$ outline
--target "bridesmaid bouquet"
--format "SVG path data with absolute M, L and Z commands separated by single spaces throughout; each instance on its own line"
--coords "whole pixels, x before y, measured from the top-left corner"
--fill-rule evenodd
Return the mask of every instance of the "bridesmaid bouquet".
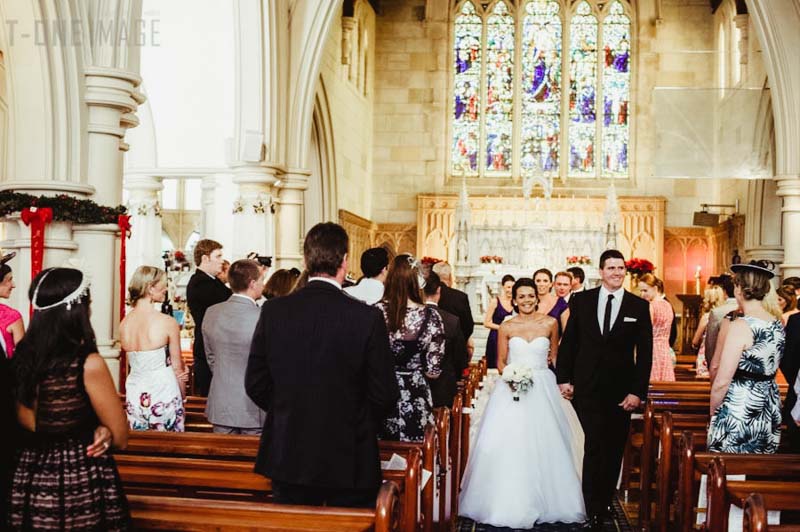
M 502 380 L 507 383 L 512 391 L 512 396 L 514 401 L 519 401 L 520 393 L 529 390 L 533 385 L 533 373 L 532 368 L 511 363 L 504 368 L 502 375 Z

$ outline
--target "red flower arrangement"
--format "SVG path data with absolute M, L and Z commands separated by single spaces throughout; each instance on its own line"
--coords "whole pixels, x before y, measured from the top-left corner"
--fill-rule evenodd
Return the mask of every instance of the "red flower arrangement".
M 481 263 L 491 263 L 502 264 L 503 262 L 503 257 L 499 256 L 481 256 L 480 259 Z
M 629 272 L 633 275 L 640 276 L 647 273 L 652 273 L 655 269 L 653 263 L 646 259 L 634 258 L 629 259 L 631 260 L 626 261 L 625 265 L 628 272 Z
M 426 256 L 421 259 L 421 263 L 424 265 L 435 265 L 436 263 L 443 262 L 440 259 L 428 256 Z
M 580 264 L 583 265 L 591 265 L 591 260 L 589 256 L 568 256 L 566 259 L 567 264 L 572 265 Z

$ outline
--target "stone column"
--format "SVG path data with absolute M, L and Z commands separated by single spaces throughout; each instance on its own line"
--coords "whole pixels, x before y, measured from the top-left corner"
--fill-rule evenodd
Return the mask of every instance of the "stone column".
M 233 216 L 234 235 L 232 249 L 233 257 L 242 258 L 254 251 L 260 254 L 275 257 L 275 227 L 272 186 L 277 180 L 273 169 L 258 165 L 245 165 L 234 168 L 233 182 L 238 185 L 238 195 L 232 208 Z
M 131 235 L 127 242 L 126 286 L 136 268 L 142 265 L 147 265 L 161 268 L 163 264 L 161 253 L 162 226 L 161 209 L 158 198 L 158 192 L 164 188 L 160 176 L 144 175 L 126 175 L 124 186 L 129 193 L 128 210 L 131 217 Z
M 80 267 L 83 272 L 89 275 L 92 281 L 92 303 L 91 322 L 95 332 L 99 354 L 105 359 L 116 385 L 119 374 L 119 350 L 114 339 L 116 326 L 119 320 L 118 271 L 118 226 L 114 224 L 93 224 L 81 225 L 75 224 L 73 228 L 73 238 L 78 247 L 76 255 L 82 263 Z
M 779 175 L 775 177 L 777 184 L 777 195 L 783 198 L 782 215 L 783 254 L 781 268 L 783 277 L 800 276 L 800 241 L 797 237 L 800 233 L 800 175 Z
M 303 217 L 304 192 L 308 186 L 308 178 L 310 171 L 302 169 L 293 169 L 281 176 L 281 181 L 276 185 L 279 190 L 278 197 L 278 225 L 277 268 L 302 267 L 303 256 L 301 243 L 307 229 L 303 227 Z
M 765 259 L 780 265 L 784 259 L 784 252 L 781 235 L 782 231 L 781 200 L 776 189 L 776 181 L 767 179 L 748 182 L 747 207 L 745 219 L 745 244 L 744 255 L 746 260 L 752 260 Z M 783 244 L 787 242 L 784 235 Z

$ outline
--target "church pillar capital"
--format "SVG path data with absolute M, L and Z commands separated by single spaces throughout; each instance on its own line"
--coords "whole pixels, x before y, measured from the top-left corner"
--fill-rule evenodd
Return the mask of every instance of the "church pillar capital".
M 128 201 L 126 206 L 131 217 L 131 233 L 127 243 L 126 282 L 130 279 L 134 272 L 139 266 L 146 265 L 158 267 L 162 264 L 161 250 L 162 221 L 160 204 L 158 194 L 163 188 L 162 177 L 149 174 L 134 174 L 124 176 L 123 187 L 128 193 Z
M 232 181 L 238 187 L 232 208 L 234 230 L 233 237 L 232 256 L 240 258 L 254 251 L 261 255 L 275 256 L 275 223 L 273 186 L 278 180 L 279 169 L 274 165 L 262 163 L 234 165 Z

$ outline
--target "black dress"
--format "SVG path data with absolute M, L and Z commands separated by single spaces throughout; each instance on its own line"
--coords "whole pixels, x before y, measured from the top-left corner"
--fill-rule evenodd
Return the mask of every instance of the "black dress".
M 35 432 L 23 431 L 12 482 L 8 523 L 13 530 L 50 530 L 113 531 L 128 530 L 130 526 L 129 510 L 114 459 L 108 454 L 97 458 L 87 457 L 87 446 L 93 442 L 93 433 L 99 423 L 83 384 L 83 368 L 86 356 L 81 356 L 68 366 L 51 370 L 40 383 L 36 413 L 37 427 Z

